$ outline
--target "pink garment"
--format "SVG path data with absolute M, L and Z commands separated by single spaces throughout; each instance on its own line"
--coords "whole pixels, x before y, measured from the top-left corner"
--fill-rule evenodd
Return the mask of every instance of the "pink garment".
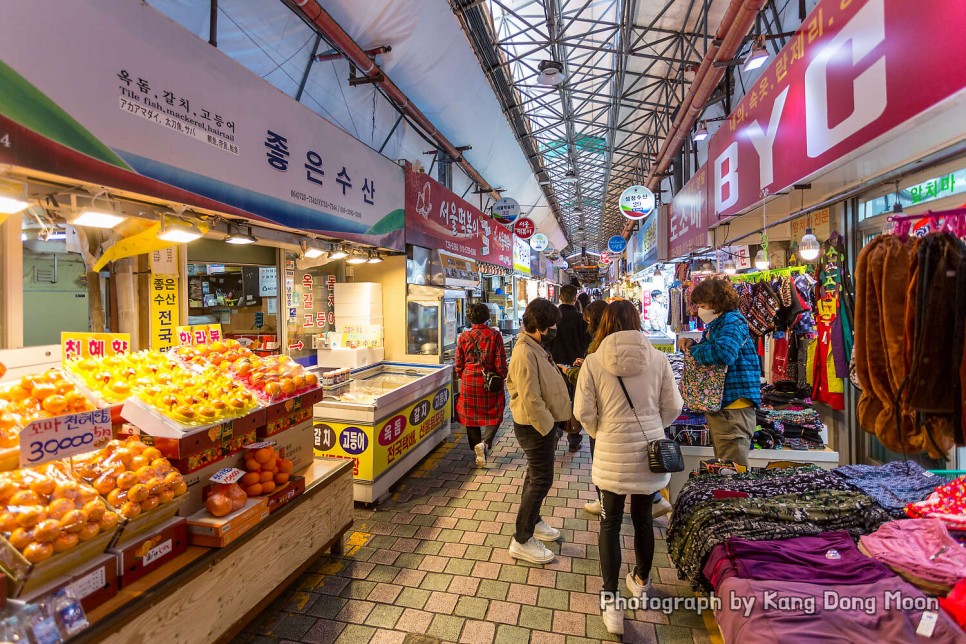
M 950 534 L 942 521 L 935 518 L 923 518 L 892 521 L 881 526 L 876 532 L 861 537 L 860 542 L 866 553 L 888 566 L 900 574 L 907 573 L 914 577 L 950 588 L 966 577 L 966 551 Z
M 816 584 L 784 581 L 758 581 L 732 577 L 722 581 L 716 592 L 722 603 L 715 616 L 725 642 L 741 644 L 817 644 L 853 644 L 860 642 L 942 644 L 966 642 L 966 633 L 941 609 L 931 637 L 918 636 L 916 632 L 924 611 L 914 605 L 938 605 L 937 600 L 930 600 L 918 590 L 898 577 L 887 578 L 871 584 L 844 585 L 831 588 Z M 896 606 L 901 601 L 907 608 Z

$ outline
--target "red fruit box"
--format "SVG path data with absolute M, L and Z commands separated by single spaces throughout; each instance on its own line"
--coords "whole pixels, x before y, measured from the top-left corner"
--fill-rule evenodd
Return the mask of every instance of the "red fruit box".
M 296 396 L 271 404 L 265 409 L 266 415 L 266 424 L 258 428 L 258 436 L 263 439 L 311 419 L 314 405 L 322 400 L 324 396 L 324 390 L 320 387 L 316 387 Z
M 267 501 L 269 513 L 273 513 L 303 493 L 305 490 L 306 481 L 302 475 L 297 477 L 292 477 L 287 484 L 267 497 Z
M 188 543 L 186 519 L 182 517 L 174 517 L 152 532 L 114 546 L 109 551 L 117 556 L 118 564 L 119 584 L 121 588 L 144 576 L 185 551 Z
M 244 507 L 223 517 L 214 517 L 204 509 L 192 515 L 187 518 L 188 532 L 188 537 L 191 544 L 209 547 L 222 547 L 226 546 L 253 528 L 269 515 L 267 497 L 256 497 L 248 499 Z

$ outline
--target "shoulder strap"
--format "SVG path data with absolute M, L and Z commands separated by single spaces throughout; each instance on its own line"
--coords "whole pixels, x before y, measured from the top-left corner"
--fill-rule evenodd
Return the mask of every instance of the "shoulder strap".
M 641 430 L 645 435 L 645 439 L 647 439 L 646 433 L 638 415 L 621 376 L 617 376 L 619 383 L 627 401 L 629 405 L 632 410 Z

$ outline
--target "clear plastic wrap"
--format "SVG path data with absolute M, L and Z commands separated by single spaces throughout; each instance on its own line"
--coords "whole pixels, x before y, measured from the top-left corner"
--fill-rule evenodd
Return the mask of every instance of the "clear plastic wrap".
M 17 447 L 19 431 L 33 421 L 74 413 L 93 411 L 95 407 L 84 393 L 79 390 L 60 369 L 51 369 L 40 374 L 24 376 L 18 380 L 0 385 L 0 448 Z

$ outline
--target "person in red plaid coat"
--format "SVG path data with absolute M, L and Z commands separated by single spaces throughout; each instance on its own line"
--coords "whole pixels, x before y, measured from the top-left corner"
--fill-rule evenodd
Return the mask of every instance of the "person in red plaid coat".
M 457 403 L 457 411 L 460 422 L 465 426 L 470 447 L 475 451 L 476 467 L 483 467 L 486 463 L 486 453 L 491 450 L 499 426 L 502 422 L 506 403 L 505 391 L 490 392 L 485 389 L 483 371 L 495 372 L 505 381 L 508 373 L 505 349 L 501 334 L 488 326 L 489 311 L 485 304 L 475 303 L 468 306 L 468 318 L 473 327 L 459 335 L 455 363 L 455 377 L 461 380 L 460 393 Z

